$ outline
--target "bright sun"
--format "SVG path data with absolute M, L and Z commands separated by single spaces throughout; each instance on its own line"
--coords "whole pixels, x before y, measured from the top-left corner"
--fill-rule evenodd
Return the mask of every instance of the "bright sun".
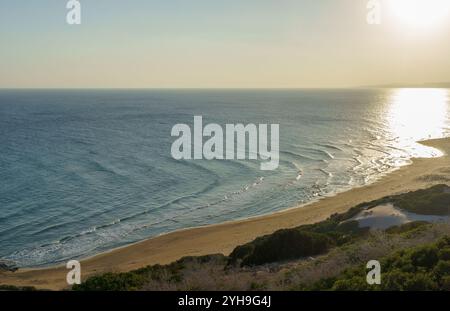
M 428 28 L 437 26 L 446 20 L 450 14 L 450 0 L 387 0 L 391 14 L 393 14 L 398 21 L 407 26 L 413 28 Z

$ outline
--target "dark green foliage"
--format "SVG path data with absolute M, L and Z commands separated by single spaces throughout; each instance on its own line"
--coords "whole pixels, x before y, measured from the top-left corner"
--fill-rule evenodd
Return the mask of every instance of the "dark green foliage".
M 254 252 L 255 248 L 256 241 L 262 241 L 264 237 L 259 237 L 261 238 L 257 238 L 254 242 L 238 246 L 233 250 L 229 257 L 229 264 L 235 264 L 240 260 L 248 256 Z
M 444 260 L 450 260 L 450 247 L 446 248 L 444 248 L 440 250 L 438 255 L 439 259 Z
M 406 223 L 398 226 L 394 226 L 389 228 L 385 230 L 386 233 L 393 234 L 399 234 L 419 232 L 423 230 L 431 224 L 425 221 L 413 221 L 415 222 Z
M 168 265 L 156 265 L 150 266 L 124 273 L 107 273 L 91 277 L 81 284 L 72 286 L 72 290 L 83 291 L 122 291 L 139 290 L 151 280 L 167 283 L 180 283 L 183 279 L 183 271 L 188 265 L 197 264 L 203 264 L 211 262 L 220 263 L 226 265 L 227 257 L 221 254 L 210 255 L 193 257 L 194 256 L 184 257 L 179 260 Z
M 9 285 L 0 285 L 0 291 L 36 291 L 36 288 L 31 286 L 20 287 Z
M 275 262 L 302 258 L 304 257 L 320 255 L 326 252 L 332 247 L 339 246 L 352 241 L 368 232 L 368 228 L 359 228 L 357 221 L 345 221 L 362 211 L 363 205 L 350 210 L 344 214 L 336 214 L 324 221 L 311 225 L 306 225 L 291 229 L 285 229 L 277 231 L 272 234 L 260 237 L 249 243 L 236 247 L 230 255 L 229 264 L 233 265 L 239 262 L 241 266 L 252 266 Z
M 445 261 L 441 260 L 443 261 L 439 261 L 435 266 L 433 270 L 433 275 L 434 275 L 436 280 L 441 280 L 446 277 L 449 276 L 450 276 L 450 261 Z
M 416 291 L 433 290 L 437 290 L 438 286 L 428 273 L 420 272 L 411 273 L 407 272 L 403 272 L 398 270 L 394 270 L 386 274 L 384 282 L 380 286 L 382 290 L 397 291 Z
M 366 281 L 366 275 L 367 271 L 365 266 L 361 266 L 347 270 L 337 277 L 321 280 L 310 287 L 305 289 L 324 290 L 377 290 L 400 291 L 450 290 L 450 261 L 445 259 L 441 259 L 441 254 L 446 254 L 446 250 L 450 247 L 450 237 L 445 237 L 434 244 L 403 250 L 385 258 L 380 261 L 382 270 L 381 279 L 381 285 L 369 285 Z
M 412 253 L 410 257 L 412 265 L 414 266 L 428 268 L 428 269 L 435 266 L 438 261 L 438 256 L 436 247 L 424 247 L 419 249 Z
M 368 285 L 365 279 L 357 276 L 354 276 L 353 278 L 340 280 L 335 281 L 333 285 L 332 286 L 332 290 L 339 291 L 349 291 L 366 290 L 368 286 Z
M 244 246 L 247 252 L 244 252 L 238 248 L 237 252 L 245 255 L 242 257 L 242 265 L 250 266 L 279 261 L 304 257 L 323 253 L 334 244 L 332 240 L 323 234 L 311 232 L 305 232 L 297 229 L 280 230 L 270 235 L 259 238 L 250 245 Z M 234 252 L 229 256 L 233 258 Z
M 441 279 L 441 290 L 448 291 L 450 291 L 450 276 L 446 276 Z
M 437 185 L 428 189 L 420 190 L 392 197 L 392 203 L 396 206 L 407 211 L 424 215 L 450 215 L 450 188 L 446 185 Z
M 227 261 L 227 257 L 222 254 L 211 254 L 213 255 L 195 256 L 188 256 L 184 257 L 177 261 L 180 265 L 181 264 L 185 265 L 194 263 L 195 264 L 202 264 L 214 262 L 215 263 L 224 263 Z
M 145 275 L 129 272 L 131 273 L 106 273 L 102 275 L 92 277 L 88 279 L 80 285 L 74 285 L 72 290 L 83 291 L 120 291 L 137 289 L 144 284 L 145 280 L 146 280 Z
M 236 247 L 230 255 L 229 265 L 240 262 L 242 266 L 250 266 L 317 255 L 326 252 L 329 248 L 351 242 L 358 238 L 364 237 L 364 233 L 368 232 L 369 228 L 359 228 L 358 222 L 349 220 L 365 209 L 369 209 L 382 204 L 391 203 L 410 212 L 429 215 L 448 215 L 450 210 L 450 188 L 445 185 L 438 185 L 431 188 L 388 197 L 359 205 L 342 214 L 335 214 L 325 221 L 310 225 L 304 225 L 296 228 L 277 231 L 271 235 L 258 238 L 247 244 Z M 413 222 L 401 226 L 389 228 L 387 232 L 393 234 L 418 232 L 427 226 L 427 222 Z
M 91 277 L 81 284 L 79 285 L 74 285 L 72 289 L 79 291 L 120 291 L 137 290 L 141 288 L 150 280 L 153 280 L 169 282 L 180 282 L 182 278 L 180 272 L 184 267 L 181 260 L 165 266 L 160 265 L 148 266 L 147 267 L 132 271 L 123 273 L 107 273 Z
M 428 189 L 387 197 L 357 206 L 342 214 L 335 214 L 326 220 L 312 225 L 303 225 L 296 228 L 280 230 L 272 234 L 257 238 L 253 241 L 235 248 L 229 257 L 221 255 L 211 255 L 196 257 L 185 257 L 169 265 L 155 265 L 125 273 L 108 273 L 92 277 L 80 285 L 73 286 L 73 290 L 138 290 L 143 288 L 153 280 L 163 284 L 180 284 L 186 272 L 190 273 L 200 265 L 214 264 L 227 267 L 226 271 L 233 271 L 232 265 L 251 266 L 315 256 L 326 253 L 331 248 L 354 242 L 367 236 L 370 228 L 359 228 L 358 222 L 349 220 L 362 211 L 382 204 L 391 203 L 398 207 L 418 214 L 435 215 L 448 215 L 450 207 L 450 188 L 445 185 L 439 185 Z M 382 260 L 382 284 L 378 286 L 369 286 L 366 281 L 366 267 L 362 266 L 355 269 L 347 270 L 337 278 L 323 279 L 311 286 L 300 284 L 294 287 L 302 290 L 307 289 L 324 290 L 429 290 L 442 289 L 450 290 L 450 237 L 446 237 L 431 245 L 399 252 Z M 425 222 L 414 222 L 390 228 L 385 231 L 390 234 L 408 234 L 420 232 L 430 226 Z M 252 289 L 260 288 L 262 284 L 256 283 L 251 285 Z

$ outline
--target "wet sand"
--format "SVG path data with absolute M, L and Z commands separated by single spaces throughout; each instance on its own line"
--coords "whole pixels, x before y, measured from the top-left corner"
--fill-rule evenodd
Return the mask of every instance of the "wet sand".
M 439 149 L 445 153 L 444 157 L 429 159 L 414 159 L 412 164 L 401 168 L 391 173 L 370 185 L 350 190 L 331 197 L 323 198 L 317 202 L 264 216 L 249 219 L 178 231 L 146 240 L 91 257 L 81 261 L 82 279 L 97 273 L 112 271 L 120 272 L 127 271 L 152 264 L 162 264 L 169 263 L 185 256 L 194 256 L 218 253 L 229 254 L 236 246 L 250 241 L 259 236 L 271 233 L 279 229 L 293 227 L 304 224 L 313 223 L 323 220 L 335 213 L 341 213 L 358 204 L 380 198 L 385 196 L 428 187 L 432 185 L 443 183 L 450 184 L 450 138 L 424 141 L 423 144 Z M 0 272 L 0 284 L 23 286 L 34 286 L 41 289 L 67 289 L 66 278 L 67 269 L 63 266 L 41 269 L 21 269 L 15 272 Z

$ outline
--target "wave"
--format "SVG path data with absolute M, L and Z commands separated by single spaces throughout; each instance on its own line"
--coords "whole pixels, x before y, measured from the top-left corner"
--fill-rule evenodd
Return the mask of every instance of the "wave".
M 316 144 L 316 145 L 327 148 L 343 152 L 345 151 L 337 146 L 330 144 Z
M 325 170 L 326 169 L 318 168 L 320 169 L 316 169 L 319 171 L 326 175 L 326 176 L 330 178 L 334 176 L 333 175 L 332 173 Z
M 280 151 L 280 158 L 282 155 L 286 155 L 294 158 L 301 159 L 299 160 L 304 159 L 310 161 L 320 161 L 323 159 L 319 159 L 304 155 L 305 154 L 296 153 L 291 151 L 287 151 L 283 150 L 285 151 Z
M 29 104 L 1 103 L 5 114 L 0 114 L 3 164 L 0 169 L 0 179 L 7 181 L 0 188 L 0 256 L 18 259 L 22 265 L 31 266 L 82 256 L 87 256 L 141 239 L 196 225 L 209 224 L 273 212 L 308 202 L 353 186 L 364 185 L 408 161 L 411 155 L 420 151 L 407 137 L 400 137 L 386 118 L 386 111 L 373 104 L 373 94 L 334 93 L 270 92 L 175 92 L 127 92 L 120 97 L 92 92 L 85 96 L 68 95 L 63 106 L 44 93 L 34 95 Z M 210 121 L 220 124 L 240 122 L 245 124 L 275 118 L 282 130 L 279 170 L 261 173 L 258 161 L 175 161 L 170 155 L 170 126 L 184 121 L 191 122 L 191 115 L 198 112 L 206 116 Z M 341 104 L 338 109 L 329 109 L 330 105 Z M 384 92 L 375 101 L 383 102 Z M 52 112 L 52 116 L 44 115 L 47 110 Z M 48 104 L 36 106 L 35 101 Z M 424 128 L 423 137 L 429 137 Z

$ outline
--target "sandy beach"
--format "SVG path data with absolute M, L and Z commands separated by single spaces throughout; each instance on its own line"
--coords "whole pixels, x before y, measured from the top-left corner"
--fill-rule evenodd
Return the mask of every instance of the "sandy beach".
M 412 164 L 399 169 L 370 185 L 350 190 L 331 197 L 324 198 L 316 202 L 284 211 L 245 220 L 229 222 L 211 226 L 182 230 L 153 238 L 91 257 L 81 261 L 83 279 L 97 273 L 112 271 L 127 271 L 152 264 L 163 264 L 171 262 L 185 256 L 193 256 L 217 253 L 229 254 L 235 246 L 245 243 L 259 236 L 271 233 L 282 228 L 287 228 L 309 223 L 314 223 L 325 219 L 334 213 L 340 213 L 360 203 L 369 201 L 389 195 L 418 189 L 441 183 L 450 184 L 450 138 L 421 142 L 424 144 L 439 149 L 445 153 L 444 157 L 429 159 L 414 159 Z M 21 269 L 15 272 L 0 272 L 0 284 L 23 286 L 34 286 L 41 289 L 63 289 L 67 287 L 66 280 L 67 269 L 63 266 L 42 269 Z

